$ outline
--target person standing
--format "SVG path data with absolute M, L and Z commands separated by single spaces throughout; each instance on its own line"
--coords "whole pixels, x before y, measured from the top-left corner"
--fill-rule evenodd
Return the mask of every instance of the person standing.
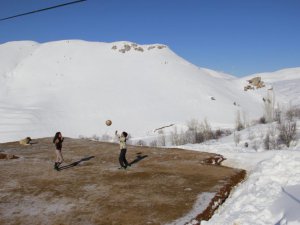
M 115 131 L 115 134 L 116 136 L 119 140 L 120 145 L 120 149 L 119 162 L 121 167 L 119 169 L 125 168 L 123 169 L 125 169 L 129 166 L 131 166 L 126 159 L 126 154 L 127 150 L 126 143 L 128 134 L 126 132 L 122 132 L 121 135 L 118 135 L 118 131 Z
M 54 169 L 59 170 L 59 166 L 64 160 L 63 161 L 62 150 L 62 144 L 64 140 L 64 138 L 62 136 L 61 132 L 57 132 L 54 137 L 53 140 L 54 145 L 55 143 L 56 151 L 55 149 L 56 156 L 56 160 L 54 165 Z

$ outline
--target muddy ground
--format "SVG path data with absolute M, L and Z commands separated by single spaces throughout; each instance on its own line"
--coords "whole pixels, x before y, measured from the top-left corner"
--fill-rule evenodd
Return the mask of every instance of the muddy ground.
M 40 225 L 44 224 L 57 225 L 155 225 L 165 224 L 186 215 L 193 207 L 198 195 L 204 192 L 219 193 L 226 186 L 232 186 L 232 179 L 242 172 L 236 169 L 215 165 L 207 164 L 217 155 L 184 150 L 128 146 L 127 160 L 134 163 L 128 170 L 119 170 L 118 160 L 119 150 L 117 144 L 96 142 L 87 140 L 66 138 L 63 147 L 63 154 L 65 161 L 59 172 L 53 169 L 53 164 L 55 158 L 54 147 L 50 138 L 34 140 L 36 143 L 30 146 L 22 146 L 17 142 L 0 144 L 0 152 L 18 157 L 10 159 L 6 158 L 0 159 L 0 225 Z

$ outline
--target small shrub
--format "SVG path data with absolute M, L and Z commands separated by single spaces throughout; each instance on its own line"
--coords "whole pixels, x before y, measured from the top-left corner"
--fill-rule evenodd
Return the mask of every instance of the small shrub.
M 236 130 L 239 131 L 243 130 L 244 128 L 243 124 L 239 124 L 236 126 Z
M 224 136 L 228 136 L 232 134 L 232 131 L 228 129 L 225 129 L 224 132 Z
M 159 135 L 158 140 L 157 143 L 158 141 L 158 146 L 166 146 L 166 138 L 163 130 L 159 130 L 158 133 Z
M 240 111 L 237 111 L 236 116 L 235 125 L 235 129 L 238 131 L 243 130 L 245 127 L 241 120 L 240 113 Z
M 149 145 L 149 146 L 154 147 L 158 147 L 158 143 L 157 140 L 154 140 L 150 142 Z
M 91 140 L 98 141 L 100 140 L 100 137 L 95 134 L 94 134 L 91 139 Z
M 284 144 L 288 147 L 290 147 L 290 145 L 291 141 L 295 140 L 296 136 L 296 133 L 297 125 L 295 121 L 287 119 L 286 119 L 280 123 L 278 127 L 279 133 L 279 141 Z
M 248 138 L 251 142 L 255 137 L 255 136 L 252 130 L 250 129 L 248 129 Z
M 269 149 L 280 149 L 279 142 L 278 144 L 277 138 L 278 140 L 277 135 L 277 127 L 273 124 L 272 123 L 269 127 L 268 131 L 264 140 L 267 138 L 269 143 L 268 142 L 269 147 Z M 265 147 L 268 147 L 268 146 L 265 145 Z M 266 137 L 269 136 L 269 138 Z
M 82 140 L 87 139 L 89 139 L 87 137 L 83 135 L 79 135 L 78 138 L 80 139 L 84 139 Z
M 268 132 L 264 140 L 264 147 L 266 150 L 270 150 L 270 136 Z
M 146 146 L 146 142 L 142 140 L 138 140 L 135 144 L 135 145 L 140 146 Z
M 294 120 L 292 119 L 296 118 L 300 119 L 300 108 L 293 107 L 289 109 L 288 109 L 286 113 L 286 118 L 289 120 Z
M 219 137 L 227 136 L 231 135 L 232 132 L 229 130 L 223 130 L 219 129 L 215 131 L 213 131 L 209 123 L 206 119 L 203 122 L 199 123 L 197 119 L 192 119 L 189 121 L 187 121 L 187 125 L 188 129 L 184 132 L 185 131 L 178 132 L 177 127 L 174 127 L 174 128 L 170 135 L 171 144 L 176 146 L 181 145 L 183 145 L 189 143 L 193 144 L 197 143 L 201 143 L 209 140 L 216 139 L 221 138 Z
M 203 135 L 205 141 L 213 139 L 214 136 L 210 125 L 208 121 L 205 119 L 200 125 L 200 131 Z
M 113 139 L 110 135 L 106 134 L 103 134 L 100 138 L 101 141 L 106 142 L 111 141 Z
M 255 139 L 252 143 L 252 148 L 257 151 L 259 147 L 258 143 Z
M 234 136 L 233 134 L 235 145 L 236 143 L 236 147 L 240 142 L 241 138 L 240 133 L 236 132 L 234 132 Z
M 205 141 L 205 138 L 203 133 L 201 132 L 197 133 L 196 134 L 195 139 L 195 143 L 201 143 Z
M 267 122 L 265 117 L 264 116 L 260 118 L 259 121 L 260 124 L 266 124 Z
M 220 129 L 219 129 L 215 131 L 214 134 L 214 139 L 218 139 L 224 135 L 224 131 Z
M 225 129 L 218 129 L 214 131 L 213 132 L 213 139 L 218 139 L 222 137 L 228 136 L 232 134 L 231 130 Z
M 170 135 L 171 140 L 171 144 L 176 146 L 179 145 L 179 136 L 177 131 L 177 127 L 174 127 L 174 128 Z
M 194 138 L 195 133 L 188 130 L 189 131 L 183 132 L 182 129 L 180 133 L 178 133 L 177 128 L 178 127 L 174 127 L 174 128 L 170 135 L 171 143 L 171 144 L 176 146 L 181 145 L 183 145 L 189 143 L 195 143 L 195 136 Z
M 279 125 L 281 123 L 281 119 L 282 115 L 281 116 L 282 112 L 278 109 L 275 110 L 274 121 L 276 121 Z

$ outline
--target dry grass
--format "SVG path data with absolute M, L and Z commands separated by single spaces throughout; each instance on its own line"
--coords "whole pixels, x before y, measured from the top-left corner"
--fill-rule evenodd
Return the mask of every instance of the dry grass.
M 50 138 L 38 139 L 36 144 L 29 146 L 22 146 L 16 142 L 12 143 L 0 144 L 0 150 L 21 157 L 14 160 L 1 160 L 0 187 L 0 225 L 34 224 L 69 225 L 73 224 L 122 225 L 165 224 L 183 216 L 191 210 L 199 194 L 203 192 L 217 192 L 234 176 L 240 172 L 239 170 L 204 163 L 206 159 L 211 158 L 213 154 L 174 149 L 166 149 L 129 146 L 127 156 L 129 162 L 144 156 L 144 158 L 136 163 L 128 170 L 119 170 L 118 159 L 119 150 L 116 144 L 96 142 L 86 140 L 66 139 L 63 148 L 63 154 L 66 161 L 64 166 L 85 159 L 73 167 L 57 171 L 53 170 L 54 154 L 54 148 Z

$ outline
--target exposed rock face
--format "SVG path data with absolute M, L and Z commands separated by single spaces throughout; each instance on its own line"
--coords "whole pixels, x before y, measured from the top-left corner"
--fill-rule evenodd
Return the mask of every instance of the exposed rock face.
M 257 89 L 265 87 L 265 85 L 263 81 L 262 82 L 261 77 L 255 77 L 249 80 L 248 81 L 248 86 L 247 84 L 244 88 L 244 91 Z
M 128 52 L 132 50 L 134 50 L 139 52 L 143 52 L 147 49 L 145 49 L 141 46 L 135 43 L 124 43 L 123 46 L 120 47 L 119 52 L 124 53 Z M 167 47 L 168 46 L 162 45 L 152 45 L 147 48 L 148 51 L 152 50 L 156 48 L 159 49 L 163 49 Z M 111 49 L 113 50 L 117 50 L 118 48 L 118 46 L 117 45 L 113 45 Z
M 251 85 L 256 86 L 260 84 L 261 82 L 261 77 L 255 77 L 253 78 L 249 80 L 248 79 L 249 84 L 253 84 Z

